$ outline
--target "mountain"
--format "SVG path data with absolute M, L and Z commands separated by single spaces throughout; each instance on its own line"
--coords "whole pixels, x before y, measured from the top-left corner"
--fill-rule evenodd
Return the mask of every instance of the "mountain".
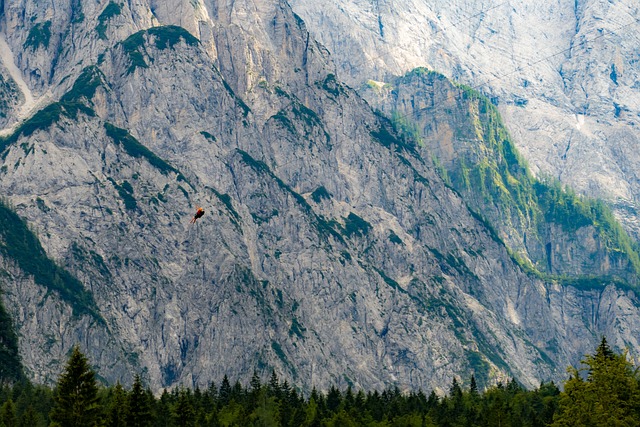
M 604 199 L 615 208 L 616 215 L 634 236 L 638 238 L 638 203 L 640 191 L 637 145 L 640 140 L 640 69 L 637 65 L 637 54 L 640 11 L 637 1 L 625 0 L 613 3 L 594 0 L 565 0 L 542 3 L 531 0 L 490 4 L 480 1 L 453 2 L 404 0 L 399 2 L 371 1 L 332 1 L 319 3 L 307 0 L 291 0 L 292 7 L 308 24 L 312 32 L 331 52 L 343 79 L 356 89 L 370 80 L 387 82 L 417 67 L 425 67 L 478 90 L 496 104 L 518 148 L 536 176 L 558 179 L 581 194 Z
M 4 305 L 13 322 L 26 376 L 41 383 L 54 382 L 72 346 L 78 342 L 105 381 L 129 383 L 137 372 L 154 391 L 178 385 L 205 385 L 225 375 L 247 381 L 254 369 L 265 378 L 273 370 L 307 390 L 335 385 L 376 388 L 395 384 L 403 388 L 446 389 L 454 377 L 466 380 L 474 372 L 480 386 L 512 376 L 526 385 L 563 378 L 566 366 L 590 351 L 604 334 L 616 348 L 628 347 L 637 356 L 640 309 L 635 281 L 634 249 L 612 245 L 593 251 L 599 262 L 591 271 L 576 250 L 601 245 L 607 230 L 590 219 L 562 235 L 561 250 L 547 276 L 528 270 L 516 254 L 519 249 L 501 236 L 492 221 L 453 179 L 448 180 L 427 149 L 343 82 L 329 54 L 285 1 L 185 2 L 89 3 L 55 1 L 48 5 L 3 3 L 0 17 L 4 124 L 0 146 L 0 220 L 0 284 Z M 503 129 L 498 115 L 467 117 L 481 97 L 473 91 L 470 102 L 456 105 L 437 124 L 457 122 L 464 132 L 478 120 L 492 120 L 487 136 Z M 444 78 L 432 92 L 458 90 Z M 199 205 L 207 212 L 193 225 L 188 222 Z M 577 261 L 575 271 L 565 266 L 564 250 Z M 528 177 L 525 168 L 513 177 Z

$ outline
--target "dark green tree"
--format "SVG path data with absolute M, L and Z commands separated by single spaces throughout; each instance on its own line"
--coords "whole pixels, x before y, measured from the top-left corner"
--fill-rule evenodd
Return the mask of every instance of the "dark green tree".
M 178 392 L 178 397 L 173 409 L 173 413 L 174 425 L 178 427 L 195 427 L 196 413 L 192 402 L 193 396 L 190 390 L 181 387 Z
M 301 427 L 320 427 L 320 417 L 315 397 L 312 395 L 309 400 L 308 404 L 306 405 L 303 424 L 302 422 Z
M 325 425 L 328 427 L 358 427 L 354 419 L 344 410 L 339 410 L 336 414 L 332 414 L 331 418 L 325 421 Z
M 135 375 L 133 384 L 130 392 L 127 397 L 127 406 L 126 421 L 127 427 L 144 427 L 152 425 L 152 412 L 151 403 L 147 394 L 142 385 L 141 379 L 139 375 Z
M 454 376 L 449 391 L 449 395 L 443 398 L 436 418 L 445 425 L 464 425 L 464 417 L 465 413 L 464 409 L 464 393 L 458 381 Z
M 18 427 L 18 419 L 16 413 L 16 408 L 13 400 L 9 399 L 0 407 L 0 423 L 4 424 L 5 427 Z
M 43 425 L 41 418 L 32 405 L 29 405 L 25 410 L 20 418 L 19 427 L 37 427 Z
M 474 375 L 471 375 L 470 380 L 470 386 L 469 390 L 470 394 L 474 395 L 475 397 L 478 393 L 478 389 L 475 377 Z
M 305 422 L 306 417 L 304 409 L 304 400 L 298 394 L 296 390 L 292 389 L 289 395 L 288 400 L 288 406 L 292 409 L 292 414 L 289 419 L 287 425 L 292 427 L 296 427 L 301 425 Z
M 280 421 L 279 406 L 275 396 L 269 396 L 267 390 L 263 388 L 259 392 L 257 400 L 257 405 L 250 417 L 254 426 L 269 427 L 273 426 L 273 427 L 282 425 Z
M 372 393 L 370 392 L 367 394 L 366 405 L 367 410 L 375 421 L 382 421 L 384 414 L 384 408 L 383 404 L 382 399 L 379 392 L 376 390 Z
M 231 398 L 232 390 L 229 380 L 226 374 L 225 374 L 222 381 L 219 391 L 218 398 L 219 405 L 220 407 L 224 406 L 228 404 Z
M 281 390 L 279 380 L 277 375 L 273 369 L 272 372 L 268 385 L 269 392 L 274 396 L 279 399 L 281 398 Z
M 547 383 L 542 383 L 539 388 L 539 389 L 534 392 L 537 398 L 539 398 L 539 403 L 534 400 L 534 410 L 536 415 L 539 420 L 538 424 L 533 424 L 534 427 L 550 425 L 553 420 L 554 415 L 557 410 L 560 391 L 556 385 L 552 382 Z
M 236 381 L 234 385 L 231 390 L 231 400 L 234 400 L 244 405 L 246 399 L 246 395 L 245 390 L 239 381 Z
M 218 393 L 215 384 L 212 382 L 208 388 L 204 391 L 202 401 L 202 410 L 205 414 L 207 419 L 215 417 L 211 416 L 216 412 L 217 408 L 216 402 Z M 204 425 L 208 425 L 212 423 L 210 423 Z
M 106 427 L 119 427 L 124 425 L 125 421 L 126 405 L 125 406 L 126 398 L 126 393 L 119 380 L 114 387 L 110 390 L 109 394 L 106 417 Z
M 480 410 L 481 425 L 494 426 L 502 426 L 509 425 L 510 414 L 509 411 L 509 395 L 506 391 L 503 385 L 499 382 L 496 386 L 491 387 L 485 391 L 482 397 L 482 406 Z
M 452 385 L 450 387 L 449 393 L 449 397 L 450 397 L 455 400 L 461 400 L 462 398 L 462 389 L 459 384 L 459 383 L 455 377 L 454 377 L 452 381 Z
M 254 369 L 250 382 L 250 389 L 248 395 L 248 402 L 250 407 L 249 410 L 254 410 L 258 404 L 258 398 L 262 389 L 263 388 L 258 375 Z
M 280 415 L 280 424 L 284 426 L 288 426 L 293 415 L 295 411 L 295 404 L 294 399 L 291 399 L 291 395 L 294 390 L 292 389 L 287 380 L 286 380 L 281 384 L 280 391 L 280 399 L 279 403 Z
M 23 383 L 16 383 L 14 386 L 14 396 L 18 395 L 16 402 L 16 406 L 18 409 L 18 413 L 22 413 L 21 417 L 28 411 L 30 406 L 34 410 L 38 417 L 38 422 L 33 426 L 48 425 L 49 421 L 48 415 L 53 407 L 53 394 L 51 389 L 42 385 L 33 385 L 27 381 Z
M 167 427 L 171 425 L 172 411 L 171 407 L 172 403 L 172 397 L 165 388 L 159 399 L 156 403 L 154 412 L 156 421 L 155 424 L 156 427 Z
M 18 348 L 18 339 L 14 329 L 12 321 L 3 304 L 0 297 L 0 383 L 6 382 L 11 383 L 18 381 L 24 378 L 21 361 Z
M 340 392 L 336 387 L 332 385 L 329 390 L 326 401 L 327 409 L 332 412 L 338 412 L 339 407 L 342 401 L 342 396 Z
M 215 405 L 216 405 L 218 398 L 218 390 L 214 382 L 211 382 L 206 392 L 205 393 L 205 400 L 209 406 L 210 404 L 211 406 L 209 409 L 209 411 L 213 410 Z
M 100 407 L 98 403 L 98 389 L 95 378 L 95 373 L 90 367 L 87 359 L 76 344 L 65 368 L 59 379 L 54 392 L 54 406 L 50 414 L 51 421 L 56 425 L 64 427 L 91 427 L 98 424 L 100 413 Z
M 262 387 L 261 383 L 260 378 L 255 370 L 254 370 L 250 381 L 251 391 L 253 393 L 257 394 L 261 388 Z

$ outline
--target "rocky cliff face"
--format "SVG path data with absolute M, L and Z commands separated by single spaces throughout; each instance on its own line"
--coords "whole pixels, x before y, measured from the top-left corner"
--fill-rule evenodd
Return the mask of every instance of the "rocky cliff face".
M 400 138 L 388 122 L 339 79 L 327 51 L 317 43 L 285 1 L 135 3 L 55 4 L 56 14 L 31 4 L 4 5 L 1 29 L 9 49 L 3 55 L 4 71 L 21 91 L 15 108 L 9 110 L 1 143 L 0 193 L 28 224 L 46 255 L 74 277 L 59 272 L 50 280 L 29 272 L 10 250 L 10 233 L 0 239 L 3 299 L 16 324 L 27 375 L 40 382 L 54 381 L 71 346 L 79 342 L 105 380 L 129 382 L 139 372 L 154 390 L 179 384 L 203 385 L 224 375 L 246 380 L 254 369 L 267 376 L 271 369 L 305 388 L 352 384 L 357 387 L 446 388 L 454 376 L 466 378 L 474 372 L 481 385 L 509 375 L 528 385 L 562 377 L 566 366 L 590 351 L 603 333 L 612 344 L 638 352 L 637 331 L 640 312 L 636 294 L 612 284 L 583 288 L 546 283 L 524 273 L 489 228 L 440 177 L 432 163 Z M 93 299 L 73 298 L 76 278 Z M 207 212 L 194 226 L 188 223 L 196 204 Z
M 632 240 L 624 234 L 610 212 L 603 204 L 563 190 L 560 182 L 533 178 L 502 123 L 497 110 L 487 98 L 466 87 L 454 84 L 440 74 L 419 68 L 384 85 L 372 82 L 360 91 L 370 104 L 388 115 L 405 140 L 410 141 L 423 158 L 432 159 L 449 185 L 460 193 L 471 209 L 485 217 L 508 247 L 525 267 L 554 276 L 586 277 L 601 276 L 616 277 L 635 285 L 640 269 L 640 262 Z
M 292 0 L 293 9 L 307 22 L 315 36 L 331 51 L 343 78 L 354 87 L 359 87 L 368 80 L 388 81 L 417 67 L 426 67 L 479 90 L 496 103 L 518 147 L 536 174 L 558 178 L 581 193 L 606 199 L 616 207 L 616 212 L 628 229 L 637 235 L 638 225 L 637 208 L 640 192 L 636 148 L 640 138 L 639 105 L 640 75 L 636 64 L 640 10 L 636 1 L 605 2 L 589 0 L 545 2 L 523 1 L 515 5 L 505 2 L 489 5 L 481 1 L 452 2 L 404 0 L 400 2 L 368 1 L 334 1 L 321 3 L 305 0 Z

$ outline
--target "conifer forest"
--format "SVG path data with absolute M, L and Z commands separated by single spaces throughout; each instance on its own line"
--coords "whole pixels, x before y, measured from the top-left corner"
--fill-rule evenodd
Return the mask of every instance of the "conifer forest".
M 226 375 L 218 384 L 212 383 L 205 389 L 180 387 L 154 395 L 137 374 L 129 389 L 119 383 L 109 386 L 101 385 L 86 356 L 76 345 L 53 389 L 25 381 L 4 384 L 0 391 L 0 427 L 23 427 L 56 426 L 60 427 L 101 426 L 115 427 L 258 426 L 336 426 L 416 427 L 499 426 L 503 427 L 574 426 L 640 426 L 640 379 L 637 368 L 629 361 L 626 353 L 614 353 L 604 337 L 594 353 L 583 357 L 580 367 L 570 367 L 561 391 L 553 382 L 543 383 L 536 389 L 526 390 L 514 379 L 479 390 L 473 376 L 466 381 L 454 379 L 447 393 L 442 395 L 432 391 L 403 391 L 393 387 L 382 391 L 331 388 L 325 392 L 314 389 L 307 397 L 299 392 L 295 385 L 279 378 L 274 371 L 265 383 L 255 372 L 249 384 L 233 383 Z

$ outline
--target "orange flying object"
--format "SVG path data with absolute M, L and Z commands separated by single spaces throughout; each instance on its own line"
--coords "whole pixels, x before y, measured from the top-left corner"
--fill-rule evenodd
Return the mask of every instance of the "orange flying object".
M 190 223 L 193 224 L 200 218 L 204 215 L 205 211 L 204 209 L 198 206 L 196 212 L 194 216 L 191 220 Z

